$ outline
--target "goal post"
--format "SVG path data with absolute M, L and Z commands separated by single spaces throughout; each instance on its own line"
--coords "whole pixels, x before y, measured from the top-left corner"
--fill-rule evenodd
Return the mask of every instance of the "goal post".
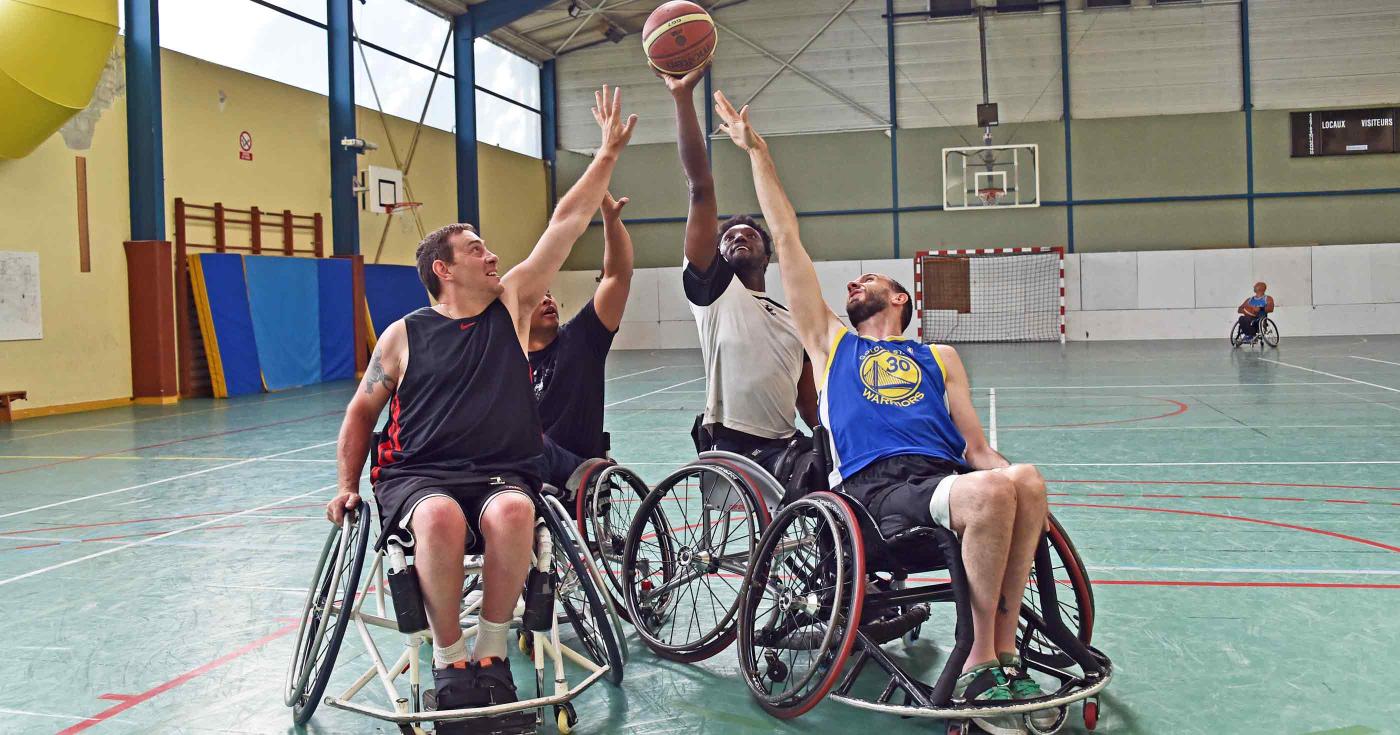
M 923 343 L 1065 341 L 1064 249 L 1059 247 L 1015 247 L 921 251 L 915 255 L 915 299 L 919 338 Z

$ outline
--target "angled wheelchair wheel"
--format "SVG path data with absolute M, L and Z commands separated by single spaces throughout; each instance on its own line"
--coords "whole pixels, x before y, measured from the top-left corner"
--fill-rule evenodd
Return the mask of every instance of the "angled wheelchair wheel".
M 552 538 L 553 554 L 553 570 L 557 602 L 590 660 L 609 667 L 605 679 L 618 686 L 623 679 L 624 659 L 616 625 L 599 582 L 600 574 L 585 556 L 578 542 L 573 520 L 556 498 L 548 497 L 543 502 L 545 522 Z
M 1261 326 L 1259 334 L 1259 338 L 1262 344 L 1272 348 L 1276 348 L 1279 342 L 1279 333 L 1275 324 L 1272 319 L 1266 318 Z
M 605 586 L 616 610 L 630 622 L 631 618 L 627 611 L 623 583 L 622 565 L 628 530 L 634 519 L 634 514 L 650 492 L 645 483 L 632 471 L 616 465 L 609 465 L 604 467 L 579 490 L 576 500 L 577 504 L 576 516 L 583 544 L 597 562 L 605 578 Z
M 827 492 L 813 492 L 782 510 L 764 534 L 747 578 L 739 622 L 739 654 L 741 671 L 752 694 L 767 712 L 782 719 L 796 718 L 818 704 L 834 686 L 855 643 L 865 595 L 864 552 L 859 523 L 844 499 Z
M 1083 644 L 1091 644 L 1094 622 L 1094 601 L 1091 582 L 1075 547 L 1059 521 L 1050 514 L 1047 536 L 1056 592 L 1056 601 L 1061 619 Z M 1064 669 L 1075 665 L 1074 660 L 1051 642 L 1040 628 L 1038 621 L 1043 620 L 1042 601 L 1037 588 L 1036 572 L 1033 568 L 1022 602 L 1022 619 L 1018 636 L 1023 658 L 1027 661 L 1058 669 Z
M 1238 347 L 1242 342 L 1243 337 L 1242 328 L 1237 320 L 1232 326 L 1229 337 L 1229 341 L 1233 347 Z
M 314 713 L 328 684 L 350 617 L 349 611 L 355 602 L 370 535 L 371 513 L 363 504 L 355 512 L 348 514 L 340 526 L 332 530 L 323 546 L 305 603 L 286 683 L 285 703 L 293 709 L 294 723 L 304 725 Z
M 662 658 L 685 662 L 704 660 L 725 649 L 734 640 L 736 616 L 747 566 L 767 521 L 767 510 L 740 474 L 726 465 L 702 460 L 678 469 L 652 490 L 638 508 L 627 535 L 622 568 L 623 589 L 630 617 L 644 643 Z

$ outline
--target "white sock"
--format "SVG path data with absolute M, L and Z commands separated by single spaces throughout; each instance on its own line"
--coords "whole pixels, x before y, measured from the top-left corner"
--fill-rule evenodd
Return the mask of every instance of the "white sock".
M 438 647 L 435 642 L 433 649 L 434 666 L 438 668 L 445 668 L 452 664 L 468 660 L 465 644 L 465 636 L 459 637 L 456 642 L 446 647 Z
M 479 618 L 477 635 L 475 641 L 472 658 L 476 661 L 493 657 L 505 659 L 508 652 L 508 635 L 510 628 L 510 621 L 498 623 L 489 621 L 484 616 Z

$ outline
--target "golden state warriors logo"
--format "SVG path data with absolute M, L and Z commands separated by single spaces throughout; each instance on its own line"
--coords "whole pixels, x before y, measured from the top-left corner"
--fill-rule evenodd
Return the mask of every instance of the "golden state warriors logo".
M 881 347 L 874 347 L 861 359 L 860 376 L 864 386 L 863 395 L 866 399 L 877 404 L 904 407 L 914 405 L 926 396 L 920 389 L 922 381 L 922 372 L 917 362 L 908 356 L 889 351 Z

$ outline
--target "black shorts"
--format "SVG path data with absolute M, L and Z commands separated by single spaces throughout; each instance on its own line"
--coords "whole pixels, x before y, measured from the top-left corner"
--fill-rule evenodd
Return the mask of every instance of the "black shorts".
M 911 528 L 945 525 L 946 521 L 936 518 L 929 507 L 940 484 L 947 478 L 971 472 L 971 468 L 961 463 L 922 455 L 898 455 L 872 463 L 844 481 L 839 489 L 863 505 L 886 538 Z
M 777 475 L 777 464 L 795 438 L 799 438 L 800 445 L 810 450 L 810 439 L 800 434 L 784 438 L 771 439 L 759 437 L 718 425 L 709 426 L 713 449 L 742 455 L 756 462 L 771 474 Z
M 489 501 L 502 492 L 519 492 L 534 500 L 533 485 L 524 475 L 503 474 L 480 481 L 450 482 L 438 478 L 407 476 L 379 482 L 372 486 L 381 521 L 381 533 L 376 548 L 382 549 L 391 538 L 405 548 L 405 553 L 411 556 L 414 539 L 408 522 L 413 511 L 421 501 L 433 496 L 446 496 L 456 501 L 463 511 L 468 528 L 466 553 L 481 553 L 483 544 L 479 517 Z

